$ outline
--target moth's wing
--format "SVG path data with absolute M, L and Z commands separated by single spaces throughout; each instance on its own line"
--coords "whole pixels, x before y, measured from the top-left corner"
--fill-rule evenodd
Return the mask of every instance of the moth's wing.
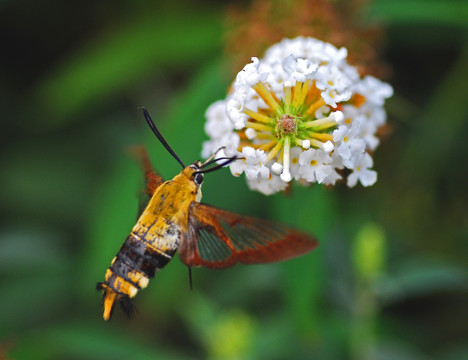
M 283 224 L 233 213 L 204 204 L 194 202 L 189 209 L 188 229 L 182 236 L 179 251 L 180 258 L 188 267 L 199 266 L 214 268 L 224 268 L 235 265 L 236 263 L 253 264 L 266 263 L 286 260 L 307 253 L 319 244 L 316 238 L 306 233 Z
M 144 172 L 145 181 L 144 184 L 144 188 L 139 195 L 138 218 L 143 211 L 146 207 L 149 201 L 156 190 L 165 180 L 154 170 L 149 157 L 145 147 L 141 146 L 137 146 L 132 148 L 131 147 L 131 152 L 134 157 L 139 161 Z

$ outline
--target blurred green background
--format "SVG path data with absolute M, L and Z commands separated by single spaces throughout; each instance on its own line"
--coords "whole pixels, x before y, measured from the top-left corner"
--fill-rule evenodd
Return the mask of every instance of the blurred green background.
M 394 86 L 395 95 L 388 103 L 389 131 L 373 158 L 380 178 L 374 187 L 349 189 L 343 184 L 333 189 L 294 187 L 291 193 L 267 197 L 249 191 L 243 179 L 233 178 L 226 169 L 206 176 L 203 201 L 229 210 L 287 222 L 319 236 L 320 248 L 304 257 L 279 264 L 236 267 L 222 271 L 194 269 L 194 291 L 189 290 L 187 270 L 176 258 L 134 299 L 139 313 L 130 321 L 117 308 L 110 323 L 102 321 L 101 298 L 95 287 L 135 222 L 138 187 L 142 180 L 138 164 L 125 152 L 129 145 L 146 143 L 156 168 L 168 179 L 181 169 L 146 127 L 139 106 L 147 107 L 169 143 L 186 163 L 198 160 L 204 135 L 204 111 L 212 101 L 223 98 L 233 76 L 228 64 L 230 50 L 225 48 L 225 18 L 229 1 L 114 1 L 0 1 L 1 56 L 0 77 L 0 106 L 2 110 L 0 153 L 0 359 L 468 359 L 468 221 L 467 214 L 468 46 L 468 1 L 378 0 L 363 4 L 363 22 L 383 24 L 386 33 L 384 57 L 392 72 L 387 80 Z M 235 2 L 241 8 L 250 2 Z

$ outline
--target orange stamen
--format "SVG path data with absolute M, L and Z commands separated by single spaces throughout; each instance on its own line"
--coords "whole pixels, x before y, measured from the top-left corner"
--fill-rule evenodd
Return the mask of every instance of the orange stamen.
M 253 86 L 253 88 L 264 101 L 271 109 L 276 111 L 279 107 L 280 105 L 279 101 L 275 95 L 269 90 L 267 88 L 264 83 L 260 82 Z

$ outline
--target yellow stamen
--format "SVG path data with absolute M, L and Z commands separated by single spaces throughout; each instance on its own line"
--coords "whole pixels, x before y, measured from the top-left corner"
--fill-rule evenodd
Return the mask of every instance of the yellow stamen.
M 314 147 L 322 149 L 324 143 L 315 139 L 310 139 L 311 146 L 315 146 Z
M 274 92 L 271 92 L 271 93 L 272 96 L 279 105 L 281 102 Z
M 331 141 L 333 140 L 333 136 L 332 134 L 316 133 L 315 132 L 310 134 L 310 137 L 314 139 L 321 140 L 322 142 Z M 312 144 L 312 141 L 311 142 Z
M 245 136 L 245 131 L 240 131 L 236 134 L 238 134 L 239 138 L 244 140 L 248 139 L 246 135 Z
M 280 153 L 278 154 L 278 158 L 277 162 L 280 162 L 278 163 L 283 164 L 284 151 L 284 147 L 282 147 Z
M 299 99 L 301 95 L 302 89 L 302 87 L 304 83 L 302 82 L 297 81 L 295 86 L 294 87 L 294 93 L 293 106 L 296 106 L 296 108 L 299 104 Z
M 285 105 L 288 106 L 291 104 L 292 99 L 292 95 L 291 86 L 284 86 L 285 98 Z
M 260 150 L 264 150 L 265 152 L 269 150 L 276 142 L 276 140 L 272 140 L 268 143 L 264 144 L 260 146 L 259 147 Z
M 324 118 L 316 120 L 311 121 L 304 123 L 305 128 L 309 128 L 313 127 L 317 130 L 320 130 L 335 126 L 337 124 L 333 116 L 329 116 Z
M 320 130 L 324 130 L 337 125 L 336 121 L 331 121 L 324 123 L 320 126 L 315 127 L 315 130 L 319 131 Z
M 265 140 L 269 140 L 273 138 L 273 137 L 272 133 L 265 133 L 261 132 L 263 133 L 257 133 L 256 139 Z
M 296 98 L 295 96 L 294 102 L 296 106 L 299 106 L 303 104 L 305 99 L 307 95 L 310 84 L 310 79 L 307 79 L 302 85 L 300 89 L 300 92 L 298 92 Z
M 306 99 L 306 103 L 309 104 L 316 101 L 320 98 L 320 91 L 316 86 L 316 81 L 314 80 L 308 91 Z
M 280 105 L 278 100 L 274 94 L 266 88 L 265 84 L 261 82 L 258 82 L 253 88 L 271 109 L 276 111 L 279 107 Z
M 270 117 L 259 113 L 247 108 L 244 108 L 243 112 L 252 118 L 260 122 L 268 124 L 268 123 L 272 123 L 273 121 Z
M 281 149 L 283 145 L 282 142 L 278 142 L 270 152 L 268 153 L 267 158 L 265 162 L 266 163 L 273 159 L 278 153 L 280 149 Z
M 318 109 L 326 104 L 322 97 L 318 100 L 314 103 L 310 105 L 306 112 L 306 115 L 314 114 Z
M 246 127 L 247 127 L 251 128 L 255 130 L 271 132 L 274 129 L 270 126 L 269 126 L 262 124 L 249 121 L 248 121 L 246 125 Z

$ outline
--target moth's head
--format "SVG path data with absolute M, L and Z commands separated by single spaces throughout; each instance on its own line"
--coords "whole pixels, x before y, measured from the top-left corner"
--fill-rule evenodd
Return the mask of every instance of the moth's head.
M 202 171 L 203 165 L 200 161 L 197 160 L 191 165 L 190 166 L 194 171 L 192 175 L 192 178 L 196 185 L 200 187 L 203 182 L 204 178 L 204 175 Z
M 203 182 L 204 178 L 203 169 L 203 164 L 199 161 L 197 161 L 192 164 L 184 168 L 182 172 L 188 179 L 194 182 L 197 187 L 201 186 Z
M 203 163 L 197 160 L 192 164 L 184 168 L 183 173 L 199 187 L 203 182 L 204 178 L 204 174 L 210 172 L 220 169 L 238 158 L 235 156 L 231 157 L 227 157 L 215 158 L 216 153 Z M 214 166 L 210 166 L 214 164 Z M 218 164 L 215 163 L 218 162 Z

